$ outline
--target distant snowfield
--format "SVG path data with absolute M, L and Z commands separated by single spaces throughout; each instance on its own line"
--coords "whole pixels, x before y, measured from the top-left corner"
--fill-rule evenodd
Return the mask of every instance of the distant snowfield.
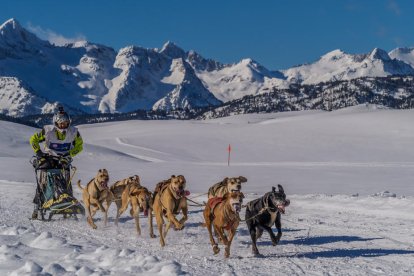
M 245 115 L 205 121 L 130 121 L 78 126 L 85 141 L 85 150 L 73 161 L 78 170 L 75 180 L 89 181 L 99 168 L 107 168 L 113 181 L 135 174 L 140 175 L 143 185 L 151 189 L 160 181 L 174 174 L 184 174 L 192 197 L 205 193 L 210 186 L 228 176 L 243 175 L 249 179 L 243 189 L 247 196 L 246 202 L 262 195 L 278 183 L 282 184 L 292 203 L 282 218 L 283 236 L 279 245 L 273 248 L 268 235 L 264 234 L 258 245 L 263 257 L 257 258 L 251 255 L 250 238 L 245 223 L 241 223 L 232 247 L 231 258 L 225 261 L 222 252 L 213 256 L 206 229 L 202 227 L 202 208 L 192 206 L 184 231 L 169 231 L 166 248 L 160 249 L 159 240 L 149 238 L 146 218 L 140 217 L 143 233 L 141 237 L 136 236 L 133 219 L 125 213 L 118 228 L 113 223 L 115 207 L 111 207 L 109 225 L 104 229 L 102 220 L 97 221 L 98 229 L 92 230 L 82 217 L 79 221 L 58 219 L 49 223 L 28 220 L 33 207 L 31 201 L 34 193 L 33 172 L 28 160 L 32 153 L 27 140 L 36 129 L 0 121 L 0 274 L 23 275 L 28 274 L 51 275 L 130 275 L 145 274 L 172 275 L 186 273 L 193 275 L 320 275 L 325 274 L 414 275 L 412 264 L 414 253 L 414 184 L 414 110 L 395 110 L 379 109 L 373 106 L 359 106 L 334 112 L 322 112 L 316 111 Z M 227 148 L 230 143 L 232 147 L 231 164 L 227 167 Z M 202 203 L 207 197 L 203 196 L 193 199 Z M 80 200 L 80 190 L 74 186 L 75 194 Z

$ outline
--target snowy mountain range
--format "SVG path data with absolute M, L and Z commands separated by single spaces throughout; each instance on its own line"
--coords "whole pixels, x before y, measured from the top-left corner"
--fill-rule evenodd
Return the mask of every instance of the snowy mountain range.
M 15 19 L 11 19 L 0 25 L 0 114 L 19 117 L 27 115 L 52 112 L 59 102 L 75 113 L 121 113 L 134 111 L 139 109 L 168 111 L 178 109 L 189 109 L 214 106 L 251 95 L 260 95 L 280 89 L 286 89 L 294 85 L 314 85 L 323 82 L 345 81 L 365 77 L 384 77 L 392 75 L 414 75 L 414 48 L 397 48 L 389 53 L 377 48 L 368 54 L 358 55 L 348 54 L 337 49 L 323 56 L 316 62 L 291 68 L 286 70 L 270 70 L 251 59 L 244 59 L 234 64 L 225 64 L 203 57 L 195 51 L 185 51 L 173 43 L 168 42 L 160 49 L 150 49 L 137 46 L 129 46 L 116 51 L 109 47 L 84 41 L 58 46 L 42 40 L 22 27 Z

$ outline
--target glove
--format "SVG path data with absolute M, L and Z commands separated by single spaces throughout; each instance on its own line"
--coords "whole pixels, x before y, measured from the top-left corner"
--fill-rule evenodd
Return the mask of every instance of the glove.
M 72 161 L 72 159 L 70 155 L 68 154 L 66 155 L 62 155 L 60 158 L 60 163 L 63 165 L 67 165 L 71 163 Z
M 40 150 L 39 149 L 36 153 L 36 157 L 39 159 L 43 158 L 47 155 L 45 153 Z

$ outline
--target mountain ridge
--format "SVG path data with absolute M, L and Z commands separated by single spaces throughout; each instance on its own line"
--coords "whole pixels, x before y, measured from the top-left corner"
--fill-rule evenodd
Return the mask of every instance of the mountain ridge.
M 0 113 L 20 117 L 35 114 L 35 112 L 47 113 L 52 112 L 52 107 L 60 103 L 80 113 L 118 113 L 131 112 L 139 109 L 169 111 L 176 109 L 193 109 L 218 106 L 224 103 L 245 97 L 258 95 L 279 89 L 288 89 L 292 84 L 315 85 L 325 82 L 346 81 L 367 77 L 385 77 L 395 75 L 414 75 L 414 48 L 397 48 L 388 53 L 380 48 L 375 48 L 368 54 L 350 54 L 338 49 L 327 53 L 314 62 L 282 70 L 270 70 L 251 58 L 245 58 L 238 62 L 227 64 L 203 57 L 194 50 L 185 51 L 173 42 L 167 41 L 160 50 L 131 45 L 117 50 L 107 46 L 86 41 L 80 41 L 62 46 L 58 46 L 42 40 L 22 27 L 16 19 L 9 19 L 0 26 Z M 21 85 L 30 87 L 22 92 Z M 24 104 L 25 98 L 33 99 Z

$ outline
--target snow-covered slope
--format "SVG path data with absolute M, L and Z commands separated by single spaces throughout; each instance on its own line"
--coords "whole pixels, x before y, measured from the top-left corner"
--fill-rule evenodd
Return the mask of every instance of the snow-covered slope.
M 414 69 L 409 65 L 401 61 L 393 59 L 383 50 L 376 48 L 369 54 L 365 55 L 356 55 L 348 54 L 340 50 L 335 50 L 326 54 L 314 63 L 303 65 L 282 71 L 289 81 L 305 84 L 316 84 L 322 82 L 326 82 L 340 80 L 348 80 L 363 77 L 382 77 L 392 75 L 403 75 L 414 74 Z
M 167 43 L 161 52 L 155 50 L 132 46 L 124 48 L 117 53 L 111 48 L 105 46 L 82 41 L 60 47 L 41 40 L 26 30 L 15 20 L 11 19 L 0 26 L 0 75 L 13 77 L 31 87 L 32 92 L 49 102 L 59 102 L 74 109 L 89 113 L 104 112 L 126 112 L 141 109 L 151 109 L 156 102 L 170 94 L 169 98 L 184 87 L 188 87 L 191 82 L 191 93 L 205 95 L 201 98 L 185 96 L 186 102 L 179 98 L 185 97 L 180 94 L 177 99 L 172 99 L 175 103 L 174 108 L 196 107 L 220 103 L 204 86 L 192 72 L 185 74 L 190 77 L 168 81 L 164 78 L 168 75 L 173 76 L 179 74 L 181 70 L 193 70 L 187 63 L 176 66 L 174 48 L 185 55 L 184 51 L 171 43 Z M 34 114 L 36 107 L 24 110 L 17 114 L 11 111 L 18 109 L 18 105 L 8 102 L 7 106 L 2 107 L 3 113 L 12 114 L 19 116 Z M 5 99 L 7 91 L 0 90 L 0 96 Z M 23 102 L 25 98 L 21 95 L 15 101 Z
M 207 88 L 219 99 L 225 102 L 231 100 L 241 98 L 247 95 L 255 95 L 264 92 L 269 92 L 274 87 L 278 87 L 283 88 L 288 86 L 288 84 L 280 73 L 275 72 L 271 72 L 261 65 L 251 59 L 244 59 L 238 63 L 225 66 L 217 70 L 210 70 L 198 71 L 198 75 L 203 82 L 205 83 Z
M 169 53 L 172 57 L 165 54 L 170 47 L 165 46 L 160 53 L 152 49 L 147 49 L 139 47 L 128 47 L 120 50 L 115 63 L 115 67 L 123 71 L 119 76 L 112 80 L 112 86 L 108 93 L 104 98 L 99 108 L 101 112 L 124 112 L 138 109 L 163 109 L 167 110 L 180 108 L 199 107 L 221 104 L 204 86 L 196 76 L 193 69 L 178 55 L 173 52 Z
M 79 109 L 85 112 L 91 112 L 96 111 L 100 98 L 105 92 L 105 79 L 110 78 L 113 72 L 112 65 L 115 54 L 114 50 L 104 46 L 92 44 L 86 42 L 71 44 L 61 47 L 54 46 L 37 38 L 32 34 L 23 29 L 17 21 L 12 19 L 0 26 L 0 46 L 0 75 L 14 77 L 30 86 L 33 92 L 50 102 L 60 102 L 75 109 Z M 20 97 L 21 102 L 26 100 Z M 12 110 L 16 106 L 10 106 Z
M 0 113 L 4 114 L 9 116 L 20 117 L 27 114 L 35 114 L 48 113 L 53 112 L 56 108 L 56 103 L 53 104 L 46 101 L 45 99 L 34 94 L 30 87 L 25 86 L 22 82 L 15 78 L 11 77 L 0 77 Z
M 177 79 L 180 79 L 179 83 L 174 90 L 170 92 L 164 97 L 155 103 L 153 107 L 154 110 L 164 110 L 168 111 L 180 108 L 187 108 L 191 109 L 199 107 L 216 106 L 221 103 L 210 91 L 206 89 L 201 81 L 197 77 L 192 67 L 186 63 L 181 57 L 173 60 L 172 66 L 175 70 L 170 70 L 172 74 L 163 79 L 165 81 L 172 81 L 177 83 Z
M 412 184 L 414 147 L 414 110 L 389 110 L 364 105 L 332 112 L 314 111 L 245 115 L 202 121 L 130 121 L 78 126 L 85 141 L 85 150 L 73 161 L 78 170 L 73 181 L 80 179 L 85 182 L 91 179 L 99 168 L 108 168 L 111 182 L 135 174 L 140 175 L 143 185 L 152 190 L 158 182 L 175 174 L 184 174 L 193 200 L 202 203 L 209 187 L 227 176 L 245 176 L 249 180 L 242 188 L 246 196 L 245 203 L 261 196 L 279 182 L 283 185 L 291 203 L 282 219 L 283 237 L 275 248 L 265 232 L 258 244 L 262 257 L 256 258 L 251 253 L 250 238 L 245 221 L 241 222 L 231 248 L 231 257 L 225 261 L 222 253 L 213 255 L 206 228 L 202 226 L 202 207 L 189 206 L 189 220 L 182 231 L 169 231 L 165 248 L 161 249 L 158 239 L 149 239 L 147 218 L 140 216 L 142 236 L 136 236 L 134 221 L 127 211 L 121 218 L 119 227 L 114 226 L 115 206 L 110 206 L 109 225 L 103 228 L 102 213 L 96 215 L 98 230 L 91 229 L 82 217 L 79 221 L 58 219 L 50 222 L 29 221 L 35 187 L 32 168 L 28 161 L 32 153 L 27 141 L 35 129 L 7 122 L 0 121 L 0 275 L 109 275 L 176 275 L 186 272 L 192 275 L 335 275 L 413 275 L 412 260 L 414 256 L 413 229 L 414 188 Z M 232 147 L 230 166 L 227 166 L 227 149 L 229 142 Z M 75 187 L 75 196 L 81 199 L 79 189 Z
M 393 50 L 389 53 L 389 55 L 390 57 L 404 62 L 410 65 L 414 68 L 414 48 L 397 48 Z

